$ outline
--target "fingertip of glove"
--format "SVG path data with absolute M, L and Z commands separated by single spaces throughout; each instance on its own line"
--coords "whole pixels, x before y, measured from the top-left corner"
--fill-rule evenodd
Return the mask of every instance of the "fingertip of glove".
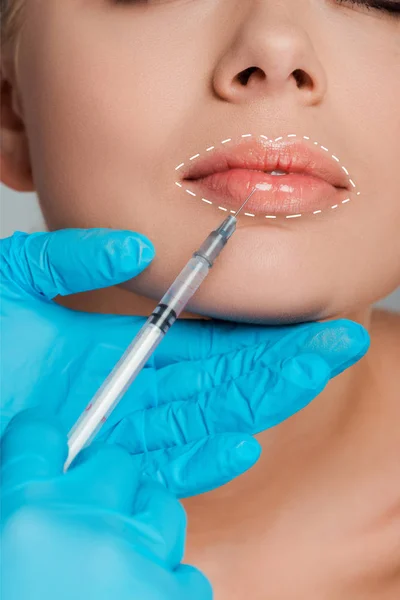
M 155 255 L 154 247 L 150 240 L 141 234 L 127 230 L 95 229 L 93 230 L 82 230 L 81 236 L 86 242 L 80 246 L 74 271 L 75 275 L 73 286 L 67 285 L 67 293 L 74 291 L 82 291 L 119 284 L 136 276 L 144 270 L 151 262 Z M 75 273 L 83 273 L 84 277 L 77 277 Z M 88 277 L 88 270 L 91 275 Z
M 339 319 L 329 321 L 310 324 L 303 328 L 303 342 L 298 345 L 298 349 L 306 353 L 318 355 L 323 358 L 331 370 L 331 377 L 335 377 L 339 374 L 362 358 L 368 350 L 370 343 L 369 335 L 366 329 L 358 323 L 347 319 Z
M 26 409 L 16 414 L 9 422 L 4 432 L 4 435 L 13 432 L 33 428 L 37 431 L 41 430 L 44 431 L 54 432 L 54 435 L 61 438 L 66 438 L 66 434 L 59 419 L 53 415 L 50 416 L 43 407 L 38 406 Z
M 335 344 L 338 358 L 341 358 L 337 365 L 331 365 L 331 377 L 335 377 L 351 366 L 359 361 L 369 350 L 371 341 L 368 331 L 359 323 L 346 319 L 341 319 L 336 322 L 339 334 Z
M 120 231 L 120 262 L 121 272 L 133 275 L 142 271 L 151 263 L 155 256 L 155 249 L 151 241 L 143 235 L 127 231 Z
M 9 460 L 15 460 L 22 455 L 29 454 L 32 456 L 41 456 L 55 465 L 62 464 L 65 460 L 67 456 L 67 436 L 57 418 L 46 416 L 42 410 L 36 408 L 32 408 L 20 412 L 10 421 L 1 439 L 2 453 L 2 459 L 5 463 Z
M 239 467 L 239 471 L 242 472 L 252 467 L 258 460 L 261 454 L 262 449 L 260 445 L 257 440 L 249 436 L 235 444 L 231 452 L 233 460 L 236 467 Z
M 210 582 L 202 572 L 193 566 L 181 563 L 175 570 L 175 575 L 180 585 L 180 588 L 185 590 L 182 597 L 189 598 L 189 597 L 193 600 L 213 600 L 213 588 Z
M 116 230 L 108 228 L 95 228 L 91 229 L 69 229 L 28 234 L 16 233 L 1 251 L 7 256 L 8 276 L 22 288 L 41 297 L 51 299 L 58 295 L 67 295 L 116 285 L 136 276 L 145 269 L 154 258 L 155 252 L 152 243 L 144 235 L 127 230 Z
M 370 342 L 370 337 L 368 331 L 361 324 L 356 322 L 349 319 L 339 319 L 335 321 L 332 321 L 338 329 L 342 328 L 344 333 L 345 331 L 351 340 L 357 345 L 359 345 L 360 349 L 363 348 L 368 347 Z
M 353 333 L 354 346 L 357 347 L 359 354 L 363 355 L 369 350 L 371 342 L 370 335 L 368 331 L 361 324 L 351 321 L 347 321 L 348 325 L 350 326 Z
M 341 318 L 343 319 L 334 319 L 326 321 L 320 321 L 301 326 L 305 337 L 309 341 L 311 341 L 321 334 L 330 334 L 330 341 L 339 340 L 344 341 L 348 340 L 353 346 L 357 346 L 361 349 L 368 345 L 369 341 L 369 335 L 366 329 L 360 324 L 349 319 Z
M 309 354 L 305 353 L 290 358 L 284 361 L 281 366 L 281 373 L 282 377 L 291 383 L 295 384 L 297 387 L 309 390 L 314 390 L 326 385 L 331 375 L 331 371 L 330 367 L 325 360 L 316 354 Z
M 74 271 L 88 275 L 83 266 L 90 271 L 92 282 L 86 281 L 81 284 L 74 283 L 74 287 L 82 287 L 83 291 L 121 282 L 137 275 L 148 266 L 155 256 L 155 250 L 151 241 L 143 235 L 129 230 L 117 230 L 105 228 L 65 230 L 52 233 L 59 247 L 69 246 L 68 259 L 74 263 Z M 79 241 L 79 246 L 75 243 Z

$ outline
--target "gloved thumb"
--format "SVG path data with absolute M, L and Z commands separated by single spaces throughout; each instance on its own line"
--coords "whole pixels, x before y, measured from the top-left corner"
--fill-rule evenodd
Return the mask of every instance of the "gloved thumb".
M 23 485 L 33 480 L 55 477 L 61 474 L 63 470 L 63 466 L 67 456 L 67 436 L 56 419 L 44 417 L 38 408 L 22 411 L 10 421 L 1 439 L 1 478 L 3 491 Z
M 2 270 L 2 280 L 12 282 L 31 294 L 38 295 L 50 300 L 58 295 L 65 295 L 103 288 L 121 283 L 134 277 L 147 267 L 154 257 L 155 252 L 152 243 L 145 237 L 138 233 L 96 228 L 98 229 L 69 229 L 46 233 L 37 233 L 29 234 L 17 232 L 12 236 L 1 241 L 0 261 Z
M 67 471 L 65 481 L 64 500 L 68 499 L 68 493 L 72 490 L 79 489 L 79 504 L 85 504 L 105 510 L 120 512 L 131 514 L 133 508 L 141 474 L 137 467 L 137 463 L 126 450 L 115 445 L 108 445 L 95 442 L 80 452 Z

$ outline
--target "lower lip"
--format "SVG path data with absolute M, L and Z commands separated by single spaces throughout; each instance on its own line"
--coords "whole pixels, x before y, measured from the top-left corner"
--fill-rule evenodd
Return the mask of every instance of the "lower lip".
M 339 202 L 339 196 L 350 193 L 344 188 L 337 188 L 320 178 L 295 173 L 281 176 L 272 175 L 259 171 L 240 169 L 232 169 L 224 172 L 219 172 L 197 180 L 185 180 L 189 189 L 196 187 L 202 189 L 205 198 L 228 209 L 237 210 L 243 203 L 257 185 L 262 184 L 269 188 L 266 190 L 257 190 L 250 199 L 246 206 L 246 210 L 256 216 L 260 215 L 290 215 L 310 213 L 333 206 Z

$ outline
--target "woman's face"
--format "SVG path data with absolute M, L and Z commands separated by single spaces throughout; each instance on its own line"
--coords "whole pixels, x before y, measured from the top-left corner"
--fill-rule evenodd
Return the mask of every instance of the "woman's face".
M 48 226 L 52 229 L 71 227 L 106 227 L 130 229 L 146 234 L 156 246 L 157 256 L 152 267 L 132 284 L 133 291 L 157 300 L 205 236 L 229 214 L 217 207 L 233 209 L 258 180 L 266 182 L 266 191 L 257 191 L 239 222 L 238 230 L 190 307 L 192 312 L 225 318 L 273 321 L 325 318 L 363 307 L 393 290 L 400 281 L 400 16 L 368 7 L 363 0 L 166 0 L 133 1 L 99 0 L 28 0 L 18 62 L 20 94 L 34 180 Z M 195 169 L 207 158 L 226 175 L 210 177 L 207 184 L 185 180 L 188 168 Z M 299 161 L 314 171 L 313 177 L 257 174 L 254 162 L 264 161 L 264 171 L 279 159 L 279 171 L 292 172 Z M 228 170 L 236 153 L 241 155 L 254 172 Z M 386 0 L 386 5 L 399 9 L 399 1 Z

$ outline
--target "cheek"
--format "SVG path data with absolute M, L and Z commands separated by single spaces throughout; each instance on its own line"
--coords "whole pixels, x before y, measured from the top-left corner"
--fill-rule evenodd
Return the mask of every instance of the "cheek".
M 85 76 L 77 77 L 79 66 L 70 61 L 63 74 L 72 83 L 66 87 L 64 82 L 57 79 L 58 73 L 45 75 L 43 87 L 40 76 L 36 79 L 41 87 L 41 95 L 28 113 L 28 128 L 35 181 L 39 195 L 50 221 L 61 223 L 71 218 L 86 220 L 92 218 L 94 207 L 99 218 L 109 219 L 108 203 L 116 202 L 113 209 L 124 208 L 123 204 L 118 206 L 118 198 L 125 198 L 131 189 L 130 203 L 135 207 L 137 196 L 146 192 L 145 182 L 154 182 L 155 169 L 168 163 L 163 159 L 165 141 L 162 136 L 166 133 L 150 115 L 149 110 L 139 90 L 119 82 L 115 71 L 107 73 L 104 63 L 102 69 L 84 67 Z M 162 119 L 162 107 L 158 106 L 157 118 Z
M 193 59 L 182 53 L 182 44 L 167 44 L 169 37 L 148 39 L 152 52 L 143 42 L 144 34 L 131 26 L 125 41 L 112 36 L 107 27 L 103 31 L 77 23 L 69 28 L 61 27 L 57 15 L 52 15 L 41 40 L 25 39 L 25 59 L 22 65 L 23 94 L 27 98 L 26 119 L 35 182 L 46 218 L 51 226 L 108 224 L 115 220 L 114 215 L 119 213 L 122 223 L 127 218 L 138 218 L 138 225 L 142 224 L 141 207 L 145 205 L 159 211 L 167 179 L 173 184 L 176 155 L 181 151 L 181 132 L 190 118 L 189 111 L 193 110 L 192 102 L 178 80 L 178 74 L 169 68 L 171 64 L 180 64 L 180 74 L 194 98 L 198 95 L 199 78 L 192 72 Z
M 331 266 L 328 272 L 336 273 L 341 295 L 354 303 L 363 299 L 374 301 L 393 291 L 400 283 L 400 113 L 398 100 L 400 96 L 400 33 L 397 25 L 397 30 L 385 36 L 380 32 L 380 42 L 372 45 L 365 35 L 360 31 L 353 41 L 344 39 L 338 52 L 344 52 L 338 61 L 332 57 L 329 62 L 329 89 L 327 98 L 328 108 L 325 114 L 337 125 L 337 147 L 350 169 L 362 193 L 357 205 L 350 206 L 345 220 L 336 231 L 333 225 L 327 234 L 332 253 L 330 257 Z M 346 281 L 347 290 L 340 287 L 340 281 Z M 336 258 L 340 260 L 335 268 L 332 262 Z M 332 127 L 327 125 L 326 131 L 332 131 Z M 355 55 L 360 57 L 359 61 L 354 60 Z

